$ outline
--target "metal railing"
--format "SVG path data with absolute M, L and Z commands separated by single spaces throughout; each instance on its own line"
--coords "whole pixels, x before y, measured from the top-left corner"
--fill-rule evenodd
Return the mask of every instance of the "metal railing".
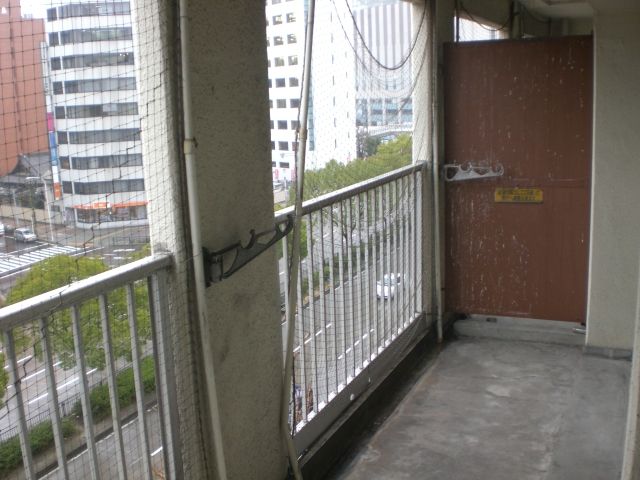
M 0 323 L 9 378 L 9 382 L 0 420 L 17 427 L 22 463 L 9 472 L 5 470 L 0 476 L 23 478 L 177 478 L 179 442 L 171 344 L 168 334 L 166 279 L 173 257 L 163 254 L 142 259 L 0 309 Z M 52 445 L 48 446 L 42 432 L 48 428 L 53 439 Z M 37 425 L 28 424 L 28 417 L 43 421 Z M 101 373 L 97 381 L 91 379 L 96 372 Z
M 304 203 L 300 263 L 295 322 L 293 393 L 290 410 L 295 437 L 304 432 L 308 425 L 340 395 L 349 394 L 350 385 L 380 357 L 423 312 L 422 233 L 422 189 L 424 181 L 425 163 L 415 164 L 309 201 Z M 288 304 L 288 283 L 287 268 L 291 252 L 290 238 L 284 238 L 280 263 L 281 296 L 284 300 L 283 337 L 286 338 L 286 323 L 294 312 L 285 311 Z M 276 223 L 284 222 L 291 212 L 291 208 L 277 212 Z M 298 449 L 307 447 L 298 442 Z

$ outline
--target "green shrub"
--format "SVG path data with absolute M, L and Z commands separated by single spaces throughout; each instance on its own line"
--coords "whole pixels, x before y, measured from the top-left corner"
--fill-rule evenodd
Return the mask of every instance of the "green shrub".
M 7 473 L 22 464 L 22 455 L 19 438 L 20 437 L 16 436 L 0 443 L 0 474 Z M 54 445 L 53 427 L 51 421 L 46 421 L 38 424 L 31 428 L 29 432 L 29 438 L 33 456 L 42 452 Z M 67 417 L 62 419 L 61 424 L 63 437 L 67 438 L 74 434 L 76 429 L 74 419 Z

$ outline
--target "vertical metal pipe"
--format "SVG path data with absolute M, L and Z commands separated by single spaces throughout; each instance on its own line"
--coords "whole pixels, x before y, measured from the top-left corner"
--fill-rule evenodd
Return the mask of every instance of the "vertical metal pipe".
M 13 332 L 10 330 L 4 332 L 5 341 L 4 344 L 6 350 L 10 384 L 14 386 L 14 394 L 18 416 L 18 431 L 25 475 L 27 479 L 36 479 L 36 474 L 31 449 L 22 393 L 21 381 L 19 377 Z
M 71 309 L 72 328 L 74 340 L 74 348 L 77 366 L 80 372 L 79 374 L 80 398 L 83 416 L 84 430 L 85 439 L 89 456 L 89 461 L 92 479 L 96 480 L 100 479 L 96 444 L 92 412 L 90 402 L 88 380 L 86 373 L 87 369 L 84 346 L 81 329 L 79 311 L 77 305 L 73 305 Z
M 140 341 L 138 334 L 138 324 L 135 303 L 135 293 L 133 284 L 128 284 L 125 288 L 126 292 L 127 306 L 130 329 L 132 362 L 134 378 L 134 384 L 136 396 L 136 403 L 138 414 L 138 433 L 139 437 L 144 479 L 152 480 L 152 474 L 148 432 L 147 430 L 144 400 L 144 389 L 142 376 L 141 363 Z
M 52 423 L 52 427 L 57 460 L 58 462 L 58 472 L 61 472 L 65 479 L 69 479 L 69 473 L 66 458 L 59 406 L 53 362 L 53 356 L 49 334 L 49 331 L 46 318 L 42 317 L 39 320 L 39 327 L 40 327 L 43 358 L 45 366 L 46 381 L 49 400 L 49 412 Z M 80 371 L 78 375 L 84 375 L 84 371 Z
M 301 101 L 299 133 L 299 143 L 297 163 L 296 199 L 295 204 L 295 219 L 293 233 L 293 251 L 290 275 L 292 284 L 292 291 L 296 291 L 295 286 L 298 276 L 297 272 L 298 264 L 300 234 L 302 211 L 302 203 L 304 196 L 304 181 L 305 159 L 308 127 L 307 123 L 308 117 L 311 66 L 313 46 L 313 34 L 315 14 L 315 0 L 309 0 L 307 18 Z M 298 462 L 298 456 L 290 434 L 288 430 L 288 399 L 291 395 L 290 377 L 292 373 L 293 355 L 293 339 L 294 331 L 293 324 L 290 324 L 288 330 L 283 383 L 281 410 L 281 428 L 287 447 L 290 464 L 296 479 L 302 478 Z M 294 299 L 290 299 L 290 307 L 292 311 L 295 303 Z
M 120 412 L 115 369 L 115 361 L 108 310 L 108 303 L 106 293 L 98 296 L 103 338 L 103 344 L 105 355 L 106 369 L 111 406 L 113 429 L 115 445 L 116 460 L 119 477 L 122 480 L 126 480 L 127 476 L 126 461 L 120 418 Z
M 190 49 L 189 42 L 190 26 L 188 10 L 188 0 L 179 0 L 180 55 L 181 61 L 184 140 L 183 148 L 185 159 L 187 190 L 194 274 L 194 282 L 196 302 L 201 339 L 201 343 L 204 351 L 208 351 L 212 342 L 206 302 L 204 266 L 202 256 L 202 247 L 200 225 L 201 223 L 197 185 L 198 181 L 196 163 L 196 156 L 197 144 L 192 123 L 192 103 L 190 65 Z M 209 411 L 210 426 L 213 436 L 213 443 L 217 472 L 219 480 L 226 480 L 227 474 L 223 445 L 216 383 L 213 362 L 209 361 L 204 369 Z

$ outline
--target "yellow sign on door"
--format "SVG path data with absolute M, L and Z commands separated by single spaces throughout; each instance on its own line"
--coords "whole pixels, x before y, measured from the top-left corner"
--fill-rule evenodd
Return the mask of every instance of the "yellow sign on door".
M 494 200 L 497 203 L 543 203 L 543 193 L 542 189 L 536 188 L 502 188 L 500 187 L 495 189 Z

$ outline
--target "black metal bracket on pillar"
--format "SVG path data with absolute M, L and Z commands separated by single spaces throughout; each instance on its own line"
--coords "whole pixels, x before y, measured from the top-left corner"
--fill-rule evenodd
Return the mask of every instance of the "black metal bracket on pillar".
M 293 229 L 293 215 L 289 215 L 285 223 L 276 224 L 274 228 L 269 230 L 257 233 L 253 230 L 250 231 L 250 239 L 246 246 L 239 242 L 217 251 L 211 251 L 203 246 L 203 257 L 205 277 L 205 284 L 208 287 L 229 277 L 246 265 L 284 237 Z M 230 262 L 230 266 L 225 269 L 225 257 Z M 266 238 L 266 241 L 260 241 Z

